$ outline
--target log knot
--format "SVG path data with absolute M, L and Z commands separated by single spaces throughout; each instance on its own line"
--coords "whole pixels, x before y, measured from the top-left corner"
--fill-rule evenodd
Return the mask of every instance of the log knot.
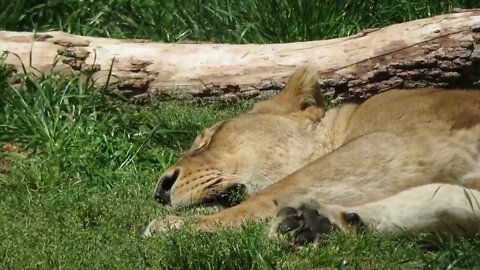
M 90 41 L 86 39 L 72 36 L 67 36 L 69 37 L 63 37 L 56 39 L 53 41 L 55 45 L 56 44 L 65 47 L 87 47 L 90 45 Z

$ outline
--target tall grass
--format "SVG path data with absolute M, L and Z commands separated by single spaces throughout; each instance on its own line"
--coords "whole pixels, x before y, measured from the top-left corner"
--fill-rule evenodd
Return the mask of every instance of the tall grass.
M 334 0 L 243 0 L 239 1 L 227 0 L 110 0 L 18 0 L 14 1 L 0 1 L 0 29 L 23 31 L 31 31 L 59 30 L 86 35 L 126 38 L 142 38 L 172 42 L 184 40 L 203 40 L 219 42 L 248 43 L 263 43 L 299 41 L 323 39 L 349 35 L 363 29 L 383 26 L 394 23 L 445 13 L 456 7 L 471 8 L 480 6 L 477 0 L 450 0 L 446 1 L 430 0 Z

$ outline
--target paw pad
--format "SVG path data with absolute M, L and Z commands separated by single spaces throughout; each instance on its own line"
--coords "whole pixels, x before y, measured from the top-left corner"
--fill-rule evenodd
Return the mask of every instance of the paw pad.
M 315 209 L 307 207 L 301 207 L 298 209 L 291 207 L 285 207 L 280 209 L 277 216 L 281 219 L 278 225 L 277 232 L 281 234 L 285 234 L 289 233 L 293 234 L 294 240 L 294 244 L 299 246 L 308 244 L 314 242 L 320 235 L 324 235 L 329 233 L 336 228 L 336 225 L 332 224 L 329 218 L 322 215 Z
M 366 227 L 361 218 L 357 213 L 351 212 L 344 212 L 340 214 L 344 222 L 352 228 L 354 232 L 359 233 L 363 232 Z
M 278 232 L 282 234 L 284 234 L 299 228 L 302 225 L 299 219 L 294 217 L 288 217 L 281 221 L 278 228 Z
M 342 215 L 343 219 L 345 220 L 347 224 L 352 225 L 361 225 L 362 222 L 360 216 L 356 213 L 347 213 L 343 212 Z

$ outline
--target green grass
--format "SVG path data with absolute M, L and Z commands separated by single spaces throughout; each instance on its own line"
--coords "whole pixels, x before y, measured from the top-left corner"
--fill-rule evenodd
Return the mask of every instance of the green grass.
M 0 148 L 5 143 L 20 143 L 21 151 L 17 153 L 0 152 L 0 159 L 8 158 L 14 162 L 7 170 L 0 168 L 0 269 L 263 269 L 358 268 L 367 269 L 418 268 L 437 269 L 474 268 L 480 265 L 480 239 L 441 242 L 437 251 L 424 251 L 415 239 L 381 236 L 370 233 L 353 237 L 335 233 L 318 246 L 295 250 L 288 241 L 268 238 L 261 224 L 249 224 L 241 232 L 195 233 L 185 230 L 179 230 L 148 239 L 141 239 L 138 232 L 156 215 L 174 214 L 191 215 L 195 210 L 174 210 L 158 205 L 152 198 L 152 191 L 159 174 L 177 159 L 180 153 L 187 149 L 198 131 L 203 127 L 245 111 L 251 106 L 250 102 L 233 104 L 217 103 L 204 104 L 200 101 L 165 101 L 153 99 L 143 104 L 121 101 L 105 95 L 105 91 L 81 80 L 77 77 L 15 75 L 0 62 Z M 326 38 L 350 34 L 364 28 L 381 26 L 392 23 L 447 12 L 453 7 L 474 7 L 477 1 L 303 1 L 284 0 L 204 1 L 52 0 L 48 1 L 19 0 L 0 2 L 0 28 L 12 30 L 45 30 L 58 29 L 82 34 L 119 37 L 138 37 L 169 41 L 186 39 L 234 42 L 279 42 Z
M 378 27 L 398 22 L 445 13 L 456 7 L 472 8 L 479 5 L 478 0 L 339 0 L 332 1 L 324 0 L 243 0 L 239 1 L 227 0 L 113 0 L 23 0 L 8 1 L 0 1 L 0 29 L 27 31 L 34 29 L 39 31 L 50 30 L 60 30 L 87 35 L 114 37 L 143 38 L 168 41 L 191 40 L 202 40 L 241 43 L 248 42 L 263 43 L 314 40 L 349 35 L 366 28 Z

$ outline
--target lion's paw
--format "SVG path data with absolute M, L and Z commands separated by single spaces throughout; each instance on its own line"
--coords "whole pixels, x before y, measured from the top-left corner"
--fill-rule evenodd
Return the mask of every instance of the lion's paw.
M 169 215 L 170 216 L 160 217 L 156 218 L 151 221 L 146 228 L 142 231 L 141 236 L 142 237 L 144 238 L 149 237 L 155 234 L 167 231 L 171 229 L 177 229 L 181 227 L 185 224 L 185 222 L 183 218 L 177 216 Z
M 340 213 L 341 220 L 339 221 L 320 213 L 317 209 L 305 206 L 298 207 L 300 208 L 288 207 L 284 207 L 279 210 L 277 215 L 278 221 L 274 226 L 278 234 L 283 235 L 289 234 L 293 236 L 293 241 L 294 245 L 299 246 L 310 244 L 315 242 L 322 237 L 327 235 L 338 228 L 344 230 L 346 226 L 354 226 L 356 227 L 363 224 L 359 215 L 355 213 L 350 213 L 344 212 Z

